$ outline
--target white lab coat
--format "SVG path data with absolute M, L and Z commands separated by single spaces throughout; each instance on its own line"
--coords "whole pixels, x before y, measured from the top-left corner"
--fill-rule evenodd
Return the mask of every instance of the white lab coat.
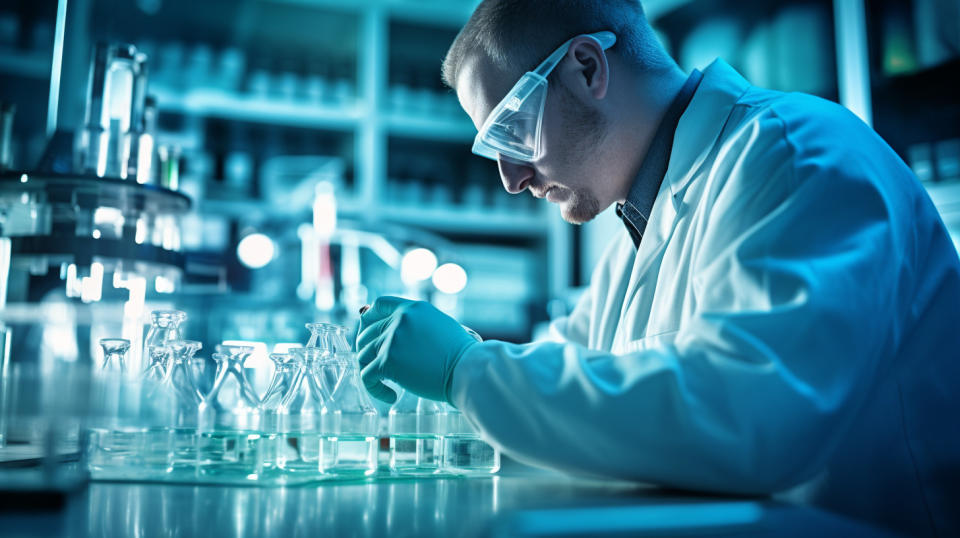
M 917 534 L 958 534 L 960 481 L 960 260 L 933 205 L 909 169 L 869 127 L 838 105 L 804 94 L 786 94 L 753 87 L 719 59 L 709 67 L 676 131 L 670 163 L 638 252 L 625 231 L 613 241 L 596 269 L 589 288 L 568 319 L 556 325 L 566 341 L 520 345 L 491 341 L 472 347 L 454 371 L 450 398 L 491 442 L 516 459 L 557 469 L 705 491 L 782 495 Z

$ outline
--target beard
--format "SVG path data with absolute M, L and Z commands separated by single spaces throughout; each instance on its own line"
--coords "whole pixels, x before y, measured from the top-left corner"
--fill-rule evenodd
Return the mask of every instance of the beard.
M 570 170 L 577 170 L 582 168 L 583 163 L 598 159 L 605 136 L 607 124 L 599 111 L 578 99 L 563 83 L 551 85 L 556 90 L 562 104 L 562 131 L 568 134 L 567 139 L 569 143 L 560 154 L 562 158 L 561 169 Z M 561 216 L 567 222 L 573 224 L 583 224 L 595 218 L 602 210 L 599 200 L 586 187 L 564 187 L 566 200 L 560 203 Z

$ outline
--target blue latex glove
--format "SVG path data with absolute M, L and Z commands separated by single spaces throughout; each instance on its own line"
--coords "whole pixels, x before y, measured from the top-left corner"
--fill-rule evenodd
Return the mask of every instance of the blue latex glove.
M 386 296 L 379 298 L 361 317 L 356 344 L 363 382 L 373 396 L 388 403 L 396 401 L 397 395 L 382 383 L 382 379 L 390 379 L 421 397 L 448 402 L 448 392 L 454 368 L 468 349 L 479 342 L 455 320 L 426 302 Z

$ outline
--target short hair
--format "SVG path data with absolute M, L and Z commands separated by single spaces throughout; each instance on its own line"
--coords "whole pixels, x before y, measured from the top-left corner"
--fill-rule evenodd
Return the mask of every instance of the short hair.
M 676 64 L 663 48 L 646 18 L 639 0 L 483 0 L 455 39 L 448 51 L 442 66 L 442 79 L 447 86 L 454 87 L 465 58 L 482 52 L 492 64 L 508 73 L 519 75 L 533 68 L 563 42 L 577 35 L 607 30 L 614 32 L 618 38 L 614 48 L 627 60 L 643 71 L 656 71 Z

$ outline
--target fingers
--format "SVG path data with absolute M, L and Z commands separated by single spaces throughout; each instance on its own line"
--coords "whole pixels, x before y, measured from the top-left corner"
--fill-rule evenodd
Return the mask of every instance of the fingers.
M 361 329 L 377 320 L 382 319 L 392 314 L 400 306 L 413 302 L 407 299 L 391 296 L 380 296 L 369 309 L 360 316 L 361 322 Z
M 397 394 L 382 383 L 383 376 L 381 370 L 379 362 L 374 362 L 364 367 L 361 373 L 361 377 L 366 388 L 372 396 L 384 402 L 391 404 L 397 400 Z
M 377 321 L 368 325 L 366 328 L 362 328 L 358 333 L 356 341 L 356 350 L 361 350 L 382 335 L 384 328 L 386 328 L 392 319 L 388 317 Z
M 379 338 L 374 340 L 362 347 L 358 346 L 357 358 L 361 368 L 365 367 L 372 362 L 376 360 L 379 354 L 384 338 Z

